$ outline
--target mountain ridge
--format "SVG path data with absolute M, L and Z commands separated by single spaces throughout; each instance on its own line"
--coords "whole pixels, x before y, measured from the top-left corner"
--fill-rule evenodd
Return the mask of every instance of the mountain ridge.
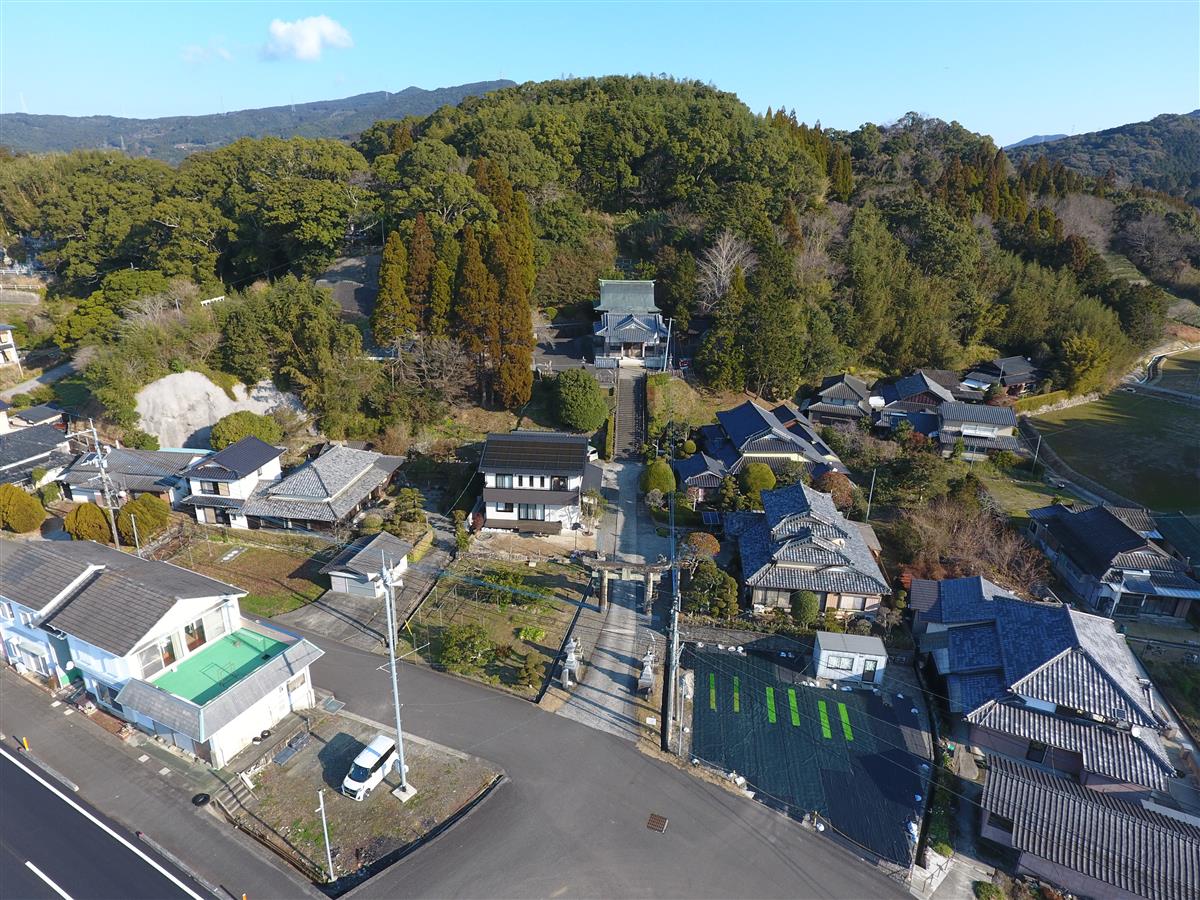
M 1034 135 L 1003 147 L 1006 151 L 1018 148 L 1049 143 L 1069 137 L 1071 135 L 1065 134 L 1039 135 Z

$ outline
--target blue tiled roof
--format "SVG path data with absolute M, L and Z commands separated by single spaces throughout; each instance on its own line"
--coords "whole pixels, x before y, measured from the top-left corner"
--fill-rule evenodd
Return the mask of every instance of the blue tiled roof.
M 948 654 L 949 664 L 952 670 L 959 673 L 965 673 L 981 671 L 997 671 L 1003 668 L 1000 640 L 996 629 L 990 622 L 974 625 L 950 629 L 948 633 Z
M 967 711 L 1006 694 L 1006 687 L 1003 677 L 997 673 L 984 673 L 962 675 L 952 674 L 946 677 L 951 709 L 958 711 Z

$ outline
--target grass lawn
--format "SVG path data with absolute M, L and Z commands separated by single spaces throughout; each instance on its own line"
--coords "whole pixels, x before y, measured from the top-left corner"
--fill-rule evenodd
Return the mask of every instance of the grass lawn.
M 309 556 L 273 549 L 249 546 L 232 541 L 226 542 L 200 540 L 179 552 L 170 562 L 247 590 L 249 594 L 240 601 L 241 610 L 247 614 L 269 617 L 294 610 L 319 597 L 329 587 L 318 571 L 323 562 Z
M 973 470 L 983 484 L 991 497 L 1008 516 L 1018 518 L 1027 518 L 1028 510 L 1049 505 L 1059 498 L 1078 500 L 1071 492 L 1057 489 L 1040 479 L 1031 477 L 1026 471 L 1003 472 L 991 465 L 978 465 Z
M 1066 462 L 1085 475 L 1154 510 L 1200 512 L 1200 492 L 1197 488 L 1197 468 L 1200 463 L 1200 446 L 1195 437 L 1200 434 L 1200 410 L 1177 403 L 1119 392 L 1115 392 L 1093 402 L 1041 416 L 1033 420 L 1047 442 Z
M 1170 356 L 1161 363 L 1161 375 L 1156 384 L 1161 387 L 1200 396 L 1200 349 Z
M 650 375 L 647 381 L 647 406 L 649 431 L 655 435 L 670 421 L 685 422 L 692 428 L 713 422 L 717 411 L 734 407 L 746 399 L 742 393 L 713 393 L 696 389 L 683 379 L 665 374 Z
M 579 567 L 555 562 L 540 562 L 536 569 L 469 556 L 461 557 L 444 573 L 433 592 L 410 621 L 411 631 L 402 633 L 403 640 L 411 647 L 416 646 L 421 651 L 407 658 L 440 665 L 443 633 L 448 626 L 475 623 L 483 626 L 498 653 L 482 670 L 471 673 L 459 673 L 527 697 L 535 696 L 541 685 L 530 687 L 519 685 L 519 673 L 529 652 L 542 657 L 543 672 L 557 654 L 588 583 L 587 574 Z M 503 607 L 478 583 L 489 574 L 498 571 L 519 572 L 525 579 L 525 590 L 542 596 L 540 603 L 531 596 L 515 593 Z

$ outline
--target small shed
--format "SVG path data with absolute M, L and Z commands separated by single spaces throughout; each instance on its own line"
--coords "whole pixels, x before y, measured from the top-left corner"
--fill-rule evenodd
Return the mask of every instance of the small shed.
M 819 631 L 815 635 L 814 666 L 817 677 L 835 680 L 854 680 L 872 684 L 881 683 L 886 665 L 887 654 L 882 640 L 877 637 Z
M 321 569 L 320 573 L 330 575 L 331 591 L 363 597 L 382 597 L 384 593 L 384 576 L 386 568 L 389 581 L 395 585 L 408 567 L 408 555 L 412 549 L 411 544 L 386 532 L 380 532 L 373 535 L 366 535 L 349 544 L 328 564 Z

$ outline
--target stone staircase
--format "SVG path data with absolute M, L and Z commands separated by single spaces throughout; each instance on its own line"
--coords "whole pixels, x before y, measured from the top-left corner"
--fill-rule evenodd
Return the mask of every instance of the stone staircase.
M 614 457 L 619 460 L 635 459 L 639 457 L 641 448 L 645 440 L 645 377 L 643 373 L 627 374 L 621 372 L 618 379 L 617 394 L 617 431 L 614 449 Z

